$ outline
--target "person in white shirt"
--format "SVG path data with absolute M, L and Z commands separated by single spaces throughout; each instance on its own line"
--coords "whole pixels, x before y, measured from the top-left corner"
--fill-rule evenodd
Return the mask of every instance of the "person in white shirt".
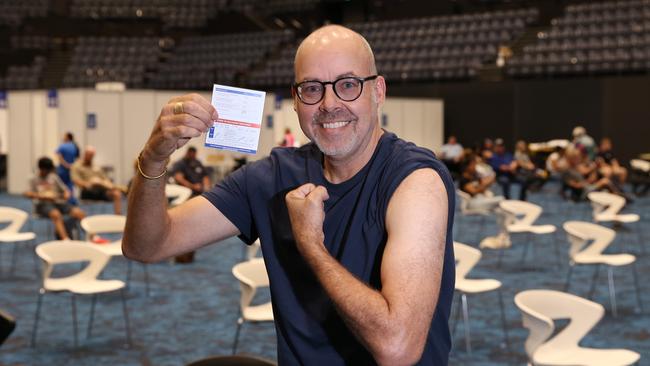
M 443 161 L 455 179 L 460 175 L 460 166 L 462 161 L 464 157 L 464 153 L 463 146 L 457 142 L 456 136 L 450 135 L 448 139 L 446 144 L 442 145 L 439 158 Z

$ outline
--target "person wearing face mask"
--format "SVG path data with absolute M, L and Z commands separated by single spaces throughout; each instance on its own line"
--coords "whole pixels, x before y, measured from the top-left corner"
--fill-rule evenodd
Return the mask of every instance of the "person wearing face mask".
M 292 96 L 301 128 L 311 142 L 298 148 L 274 148 L 269 156 L 238 169 L 209 191 L 167 212 L 163 178 L 167 159 L 175 149 L 207 130 L 219 114 L 206 99 L 194 94 L 175 97 L 165 105 L 139 158 L 140 173 L 133 181 L 122 251 L 128 258 L 152 263 L 236 235 L 249 244 L 259 238 L 269 279 L 277 337 L 278 361 L 280 365 L 323 364 L 447 365 L 451 345 L 448 322 L 454 287 L 454 266 L 452 228 L 455 203 L 454 185 L 448 171 L 433 153 L 380 128 L 379 117 L 386 93 L 386 80 L 377 72 L 371 47 L 361 35 L 343 26 L 331 25 L 316 30 L 301 43 L 295 57 Z

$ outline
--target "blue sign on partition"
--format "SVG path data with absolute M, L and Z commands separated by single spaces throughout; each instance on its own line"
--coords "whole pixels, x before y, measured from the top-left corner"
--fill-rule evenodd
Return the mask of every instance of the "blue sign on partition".
M 273 119 L 273 115 L 268 115 L 266 119 L 266 127 L 270 129 L 271 128 L 273 128 L 273 124 L 274 120 Z
M 96 114 L 94 113 L 88 113 L 87 116 L 86 121 L 86 125 L 87 129 L 95 129 L 97 126 L 97 121 Z
M 58 91 L 55 89 L 52 89 L 48 90 L 48 107 L 50 108 L 54 108 L 58 107 Z
M 382 114 L 381 122 L 381 126 L 384 127 L 386 127 L 388 124 L 388 118 L 387 114 Z
M 280 110 L 282 106 L 282 99 L 283 99 L 280 95 L 276 95 L 275 98 L 275 108 L 276 110 Z
M 8 105 L 7 100 L 7 92 L 5 91 L 0 90 L 0 109 L 6 109 Z

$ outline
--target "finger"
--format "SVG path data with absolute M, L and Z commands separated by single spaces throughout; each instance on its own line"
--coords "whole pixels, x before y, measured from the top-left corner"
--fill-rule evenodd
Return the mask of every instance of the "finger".
M 304 199 L 315 187 L 312 183 L 307 183 L 287 193 L 287 199 Z
M 199 94 L 195 93 L 190 93 L 170 99 L 168 103 L 173 109 L 173 105 L 178 102 L 187 102 L 191 101 L 196 103 L 208 112 L 212 119 L 216 120 L 218 117 L 217 111 L 208 100 Z
M 184 113 L 189 114 L 197 118 L 203 122 L 206 126 L 211 127 L 213 123 L 212 112 L 205 109 L 205 107 L 196 102 L 192 101 L 183 102 L 183 109 Z
M 309 193 L 307 198 L 316 200 L 322 202 L 323 202 L 329 199 L 329 195 L 326 188 L 323 186 L 317 186 Z
M 171 115 L 163 117 L 161 121 L 161 126 L 163 129 L 168 128 L 174 128 L 178 126 L 185 126 L 193 128 L 205 132 L 210 128 L 201 120 L 192 115 L 184 113 L 184 114 Z

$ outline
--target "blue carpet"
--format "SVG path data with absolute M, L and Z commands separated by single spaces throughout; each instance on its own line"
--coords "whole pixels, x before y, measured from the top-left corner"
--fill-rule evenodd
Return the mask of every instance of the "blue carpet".
M 89 316 L 90 298 L 77 298 L 80 344 L 76 349 L 73 345 L 70 296 L 65 294 L 47 294 L 44 299 L 36 347 L 29 347 L 39 284 L 33 266 L 32 247 L 28 245 L 19 246 L 15 275 L 8 273 L 12 245 L 1 245 L 0 306 L 18 319 L 17 329 L 0 349 L 0 365 L 180 365 L 211 355 L 230 354 L 238 317 L 239 287 L 231 273 L 231 267 L 242 258 L 242 243 L 234 238 L 198 250 L 194 264 L 177 265 L 167 262 L 149 265 L 151 293 L 146 297 L 142 265 L 134 264 L 131 284 L 127 296 L 133 342 L 132 348 L 125 348 L 124 324 L 119 293 L 99 296 L 92 337 L 87 340 L 85 332 Z M 503 282 L 503 291 L 510 342 L 510 348 L 501 348 L 502 333 L 496 292 L 468 296 L 473 349 L 471 355 L 465 351 L 462 320 L 453 336 L 454 344 L 450 365 L 523 365 L 526 361 L 523 344 L 528 333 L 521 325 L 521 317 L 512 300 L 516 292 L 532 288 L 562 289 L 567 273 L 567 241 L 561 229 L 557 234 L 536 237 L 526 260 L 522 265 L 521 257 L 527 236 L 513 236 L 513 246 L 504 254 L 502 268 L 497 268 L 498 251 L 484 250 L 482 260 L 469 276 L 476 278 L 495 278 Z M 635 313 L 636 303 L 631 268 L 623 267 L 615 271 L 619 318 L 613 318 L 610 311 L 605 271 L 601 270 L 594 299 L 609 309 L 604 318 L 582 343 L 586 346 L 610 348 L 627 348 L 642 353 L 640 365 L 650 365 L 650 305 L 649 286 L 646 279 L 650 273 L 650 247 L 644 243 L 650 239 L 650 197 L 643 197 L 627 207 L 626 212 L 640 213 L 642 220 L 621 229 L 610 251 L 617 252 L 623 249 L 638 254 L 640 236 L 648 253 L 637 256 L 637 268 L 641 281 L 642 298 L 645 306 L 643 313 Z M 542 192 L 530 193 L 530 201 L 541 204 L 545 210 L 538 223 L 559 225 L 570 219 L 590 220 L 590 206 L 586 203 L 573 204 L 561 201 L 553 185 L 547 185 Z M 240 336 L 239 351 L 272 359 L 276 358 L 275 331 L 272 323 L 245 323 Z M 457 214 L 455 240 L 476 246 L 478 239 L 497 232 L 494 220 L 488 220 L 481 233 L 477 219 Z M 580 267 L 574 270 L 570 291 L 581 296 L 587 296 L 593 269 Z M 104 278 L 126 278 L 126 259 L 118 258 L 110 262 L 104 273 Z M 0 194 L 0 205 L 17 207 L 30 211 L 30 203 L 23 198 Z M 561 250 L 561 267 L 557 263 L 552 241 L 557 241 Z M 268 300 L 268 291 L 257 295 L 256 303 Z M 46 226 L 37 224 L 34 228 L 41 239 Z

